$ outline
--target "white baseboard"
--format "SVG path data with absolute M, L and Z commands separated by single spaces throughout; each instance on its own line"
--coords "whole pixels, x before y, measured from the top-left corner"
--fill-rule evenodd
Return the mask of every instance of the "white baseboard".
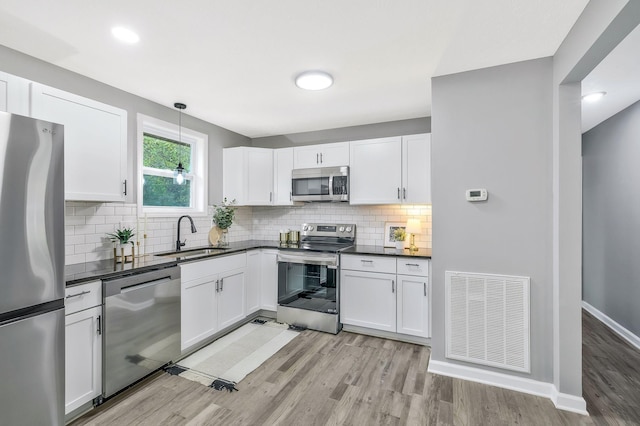
M 543 397 L 549 398 L 558 409 L 573 412 L 584 415 L 588 415 L 586 408 L 586 401 L 581 397 L 559 393 L 554 384 L 534 380 L 485 370 L 481 369 L 438 361 L 430 359 L 429 363 L 428 372 L 480 383 Z
M 614 332 L 622 338 L 628 342 L 636 348 L 640 350 L 640 337 L 639 337 L 593 306 L 586 302 L 582 301 L 583 308 L 607 326 Z

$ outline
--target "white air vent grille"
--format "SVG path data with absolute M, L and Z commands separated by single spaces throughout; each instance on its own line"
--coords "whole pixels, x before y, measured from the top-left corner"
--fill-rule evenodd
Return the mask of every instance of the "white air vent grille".
M 530 373 L 529 297 L 530 277 L 492 275 L 445 271 L 446 301 L 446 357 L 496 367 Z

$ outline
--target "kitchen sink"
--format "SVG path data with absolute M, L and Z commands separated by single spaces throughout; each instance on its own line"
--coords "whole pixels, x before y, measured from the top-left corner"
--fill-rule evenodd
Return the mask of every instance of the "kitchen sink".
M 167 257 L 180 258 L 190 258 L 224 253 L 226 249 L 222 248 L 196 248 L 194 249 L 189 249 L 185 250 L 168 252 L 160 253 L 155 254 L 155 256 Z

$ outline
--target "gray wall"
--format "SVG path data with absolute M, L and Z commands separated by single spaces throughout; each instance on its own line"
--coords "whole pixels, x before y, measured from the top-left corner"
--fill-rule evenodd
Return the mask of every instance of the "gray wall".
M 432 358 L 456 364 L 466 364 L 445 358 L 445 309 L 444 275 L 447 270 L 527 276 L 531 278 L 531 375 L 521 374 L 536 380 L 551 382 L 553 377 L 552 347 L 553 343 L 551 251 L 552 213 L 551 170 L 552 162 L 552 58 L 540 59 L 433 78 L 432 153 L 432 164 L 433 224 L 433 295 Z M 486 188 L 490 194 L 487 202 L 473 203 L 465 201 L 465 190 L 471 188 Z M 472 367 L 491 369 L 473 364 Z
M 637 163 L 640 156 L 640 101 L 605 121 L 583 135 L 583 300 L 607 315 L 636 335 L 640 337 L 640 271 L 638 235 L 640 235 L 640 199 L 637 195 L 640 191 L 640 168 Z
M 367 139 L 423 133 L 429 133 L 431 130 L 431 117 L 421 118 L 348 127 L 316 131 L 283 135 L 268 137 L 256 138 L 251 141 L 254 147 L 277 148 L 346 141 Z
M 148 100 L 59 67 L 0 45 L 0 70 L 15 75 L 120 108 L 125 109 L 128 114 L 128 168 L 127 175 L 130 182 L 135 182 L 135 175 L 137 132 L 137 112 L 169 122 L 178 123 L 178 111 L 172 107 L 174 102 L 184 102 L 184 99 L 166 99 L 166 106 Z M 222 148 L 250 144 L 249 138 L 196 118 L 189 116 L 187 107 L 182 120 L 183 126 L 209 135 L 209 203 L 218 203 L 222 198 Z M 127 198 L 127 202 L 136 202 L 134 190 Z

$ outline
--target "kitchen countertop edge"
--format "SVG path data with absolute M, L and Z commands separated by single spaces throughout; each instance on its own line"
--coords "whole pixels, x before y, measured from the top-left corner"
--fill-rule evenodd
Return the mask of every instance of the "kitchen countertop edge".
M 225 256 L 255 249 L 268 249 L 299 250 L 299 248 L 281 245 L 278 241 L 260 240 L 248 240 L 229 244 L 222 253 L 214 253 L 186 259 L 164 258 L 150 253 L 132 263 L 115 263 L 113 259 L 93 261 L 65 266 L 65 277 L 66 287 L 71 287 L 93 281 L 98 280 L 110 279 L 135 273 L 140 273 L 170 267 L 184 263 L 206 260 L 215 257 Z M 431 258 L 431 249 L 421 249 L 417 252 L 410 252 L 406 249 L 400 252 L 395 249 L 377 246 L 369 246 L 357 245 L 340 252 L 344 254 L 355 254 L 412 257 Z M 189 251 L 200 247 L 184 248 Z

